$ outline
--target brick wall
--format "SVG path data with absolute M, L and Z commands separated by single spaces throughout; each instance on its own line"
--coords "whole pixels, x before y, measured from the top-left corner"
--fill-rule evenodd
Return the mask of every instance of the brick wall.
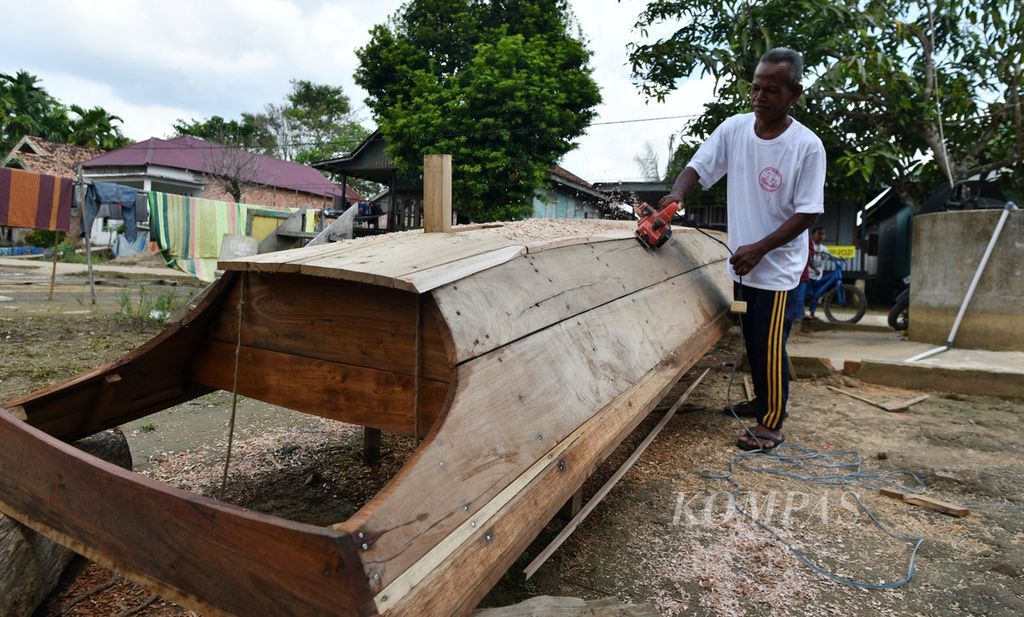
M 299 208 L 303 207 L 316 209 L 333 207 L 333 200 L 329 197 L 318 196 L 279 188 L 261 186 L 259 187 L 244 187 L 242 193 L 242 203 L 253 205 L 259 205 L 294 208 Z M 201 196 L 202 198 L 232 202 L 233 198 L 214 182 L 207 179 L 206 189 Z

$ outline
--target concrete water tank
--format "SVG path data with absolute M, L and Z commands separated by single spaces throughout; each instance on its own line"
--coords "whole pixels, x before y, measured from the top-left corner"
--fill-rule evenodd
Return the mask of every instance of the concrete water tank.
M 959 309 L 1003 210 L 1002 209 L 941 212 L 916 216 L 913 223 L 912 275 L 909 335 L 911 340 L 941 345 L 945 343 Z M 954 347 L 996 350 L 1024 350 L 1024 220 L 1024 211 L 1012 210 L 1008 217 L 953 342 Z

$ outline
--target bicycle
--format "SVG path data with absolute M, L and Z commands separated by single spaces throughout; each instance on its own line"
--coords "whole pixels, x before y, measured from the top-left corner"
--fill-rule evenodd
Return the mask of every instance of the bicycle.
M 863 317 L 867 309 L 867 299 L 863 290 L 852 284 L 842 282 L 843 261 L 829 255 L 835 267 L 832 271 L 825 273 L 808 294 L 813 312 L 820 299 L 829 322 L 848 323 L 856 323 Z

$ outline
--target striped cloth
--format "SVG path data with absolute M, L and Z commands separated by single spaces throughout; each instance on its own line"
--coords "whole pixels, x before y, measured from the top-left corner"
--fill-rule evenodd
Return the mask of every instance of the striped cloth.
M 0 168 L 0 226 L 53 230 L 68 232 L 70 225 L 73 190 L 73 179 L 9 168 Z
M 151 236 L 158 244 L 168 265 L 193 275 L 205 282 L 213 282 L 222 241 L 225 234 L 245 235 L 248 215 L 251 211 L 295 212 L 298 208 L 283 208 L 233 203 L 166 193 L 149 192 Z

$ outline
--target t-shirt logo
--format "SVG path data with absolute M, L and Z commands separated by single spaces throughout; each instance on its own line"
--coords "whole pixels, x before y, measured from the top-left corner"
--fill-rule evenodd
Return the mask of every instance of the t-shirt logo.
M 782 175 L 780 171 L 773 167 L 766 167 L 760 172 L 759 179 L 759 184 L 762 189 L 768 192 L 775 192 L 782 186 Z

